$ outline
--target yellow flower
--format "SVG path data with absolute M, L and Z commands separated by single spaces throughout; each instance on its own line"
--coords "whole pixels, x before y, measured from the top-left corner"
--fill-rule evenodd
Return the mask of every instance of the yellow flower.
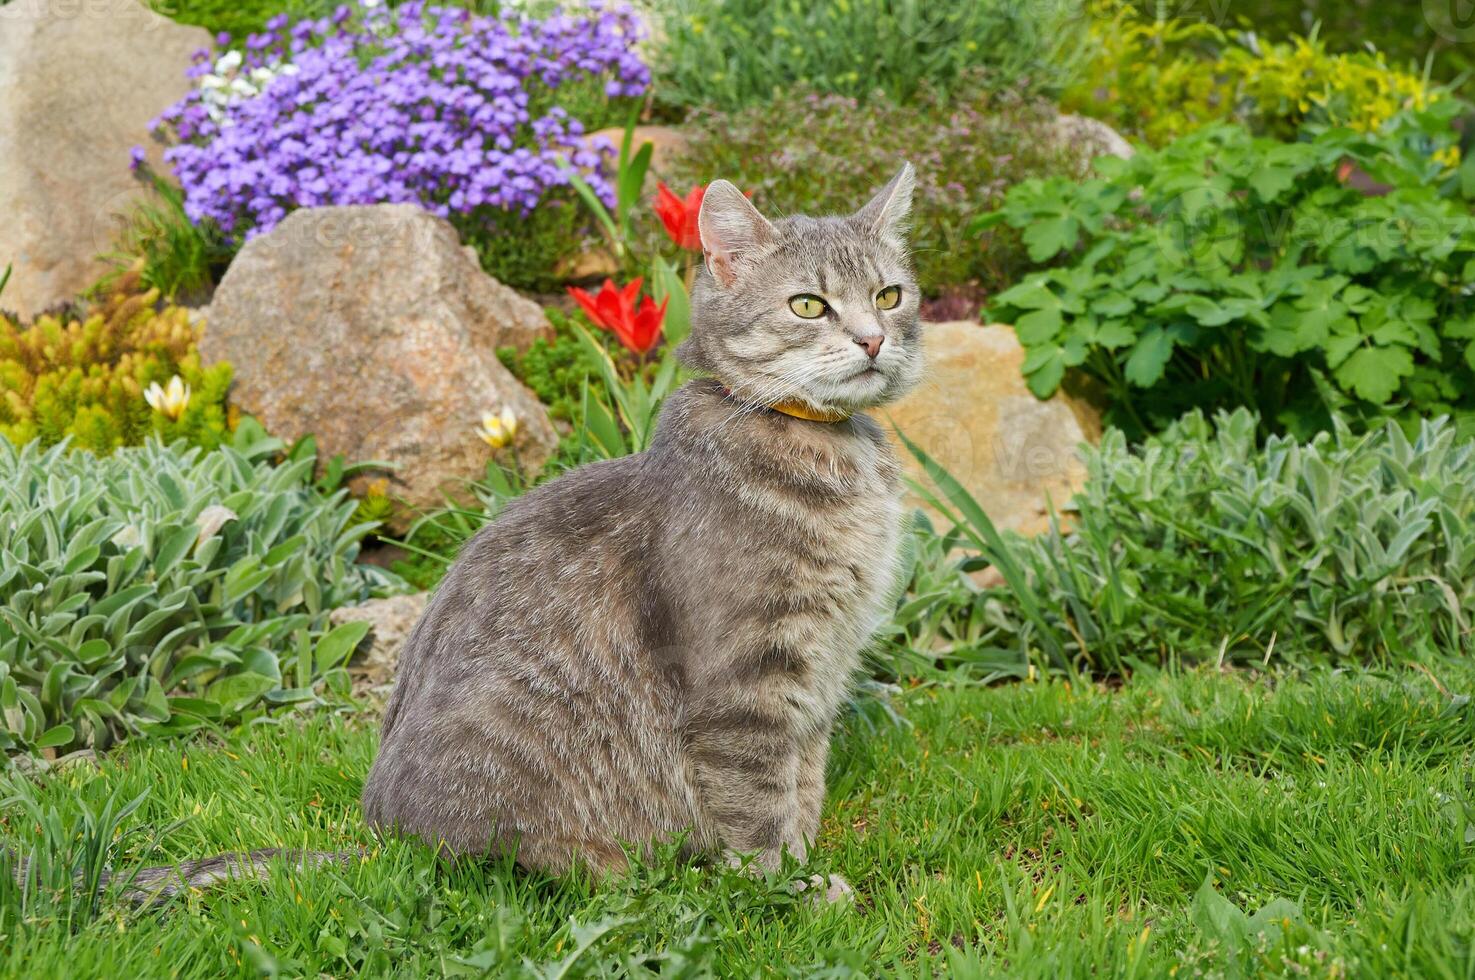
M 479 437 L 494 449 L 499 449 L 511 443 L 514 439 L 520 422 L 509 406 L 503 406 L 500 415 L 490 412 L 483 413 L 480 426 L 476 430 Z
M 152 382 L 144 392 L 145 401 L 156 411 L 177 422 L 188 407 L 191 395 L 190 387 L 181 380 L 180 376 L 174 375 L 162 389 L 157 382 Z

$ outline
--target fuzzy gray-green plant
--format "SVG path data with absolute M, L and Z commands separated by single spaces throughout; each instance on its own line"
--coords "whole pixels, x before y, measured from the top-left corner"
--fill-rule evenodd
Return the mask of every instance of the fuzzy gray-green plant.
M 360 624 L 326 632 L 326 612 L 398 585 L 395 576 L 353 561 L 372 524 L 352 524 L 356 503 L 343 490 L 326 496 L 313 488 L 311 458 L 275 466 L 271 459 L 282 447 L 253 424 L 242 424 L 233 443 L 208 452 L 154 442 L 105 456 L 0 441 L 0 748 L 8 752 L 103 747 L 130 734 L 174 733 L 237 720 L 261 704 L 312 700 L 323 679 L 341 687 L 344 661 L 363 634 Z
M 1108 430 L 1100 447 L 1088 452 L 1086 487 L 1051 531 L 1033 539 L 998 532 L 965 490 L 922 451 L 912 446 L 959 522 L 969 562 L 984 558 L 1001 573 L 1008 587 L 939 598 L 960 608 L 993 603 L 992 629 L 977 637 L 977 645 L 1016 651 L 1017 662 L 1116 674 L 1138 663 L 1387 663 L 1475 653 L 1475 442 L 1462 441 L 1448 420 L 1424 420 L 1411 440 L 1394 422 L 1366 435 L 1355 435 L 1343 422 L 1305 442 L 1281 435 L 1257 445 L 1257 417 L 1243 409 L 1208 420 L 1196 411 L 1135 449 L 1120 431 Z

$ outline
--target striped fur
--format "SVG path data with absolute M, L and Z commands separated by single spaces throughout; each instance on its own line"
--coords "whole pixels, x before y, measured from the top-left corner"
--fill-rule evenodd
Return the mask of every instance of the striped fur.
M 186 891 L 202 891 L 224 882 L 239 879 L 265 880 L 270 877 L 274 865 L 280 864 L 291 870 L 317 867 L 331 863 L 345 864 L 362 856 L 358 851 L 332 852 L 271 848 L 241 853 L 227 853 L 203 859 L 183 861 L 178 864 L 148 867 L 129 872 L 104 871 L 99 880 L 99 890 L 106 890 L 120 879 L 118 896 L 135 905 L 159 905 Z M 29 871 L 29 860 L 12 856 L 11 862 L 16 883 L 24 887 Z
M 711 377 L 689 383 L 667 401 L 648 452 L 584 467 L 523 496 L 467 544 L 407 642 L 364 798 L 365 816 L 380 831 L 409 834 L 456 855 L 514 852 L 525 867 L 559 873 L 581 864 L 603 873 L 624 868 L 627 848 L 681 837 L 689 850 L 776 867 L 785 848 L 802 861 L 818 831 L 830 730 L 894 584 L 901 519 L 897 464 L 879 427 L 862 413 L 834 425 L 798 419 L 763 408 L 785 398 L 851 413 L 892 400 L 916 383 L 922 366 L 916 289 L 901 234 L 912 182 L 909 166 L 862 211 L 847 218 L 763 220 L 731 185 L 716 181 L 708 191 L 701 216 L 707 260 L 693 293 L 693 334 L 680 356 Z M 830 312 L 818 320 L 800 320 L 788 306 L 797 292 L 822 295 Z M 900 284 L 903 300 L 894 310 L 876 309 L 876 292 Z M 859 338 L 886 338 L 873 362 Z

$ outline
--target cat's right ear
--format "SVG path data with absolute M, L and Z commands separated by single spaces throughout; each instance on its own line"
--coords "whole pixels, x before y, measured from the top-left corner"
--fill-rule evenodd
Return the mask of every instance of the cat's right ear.
M 707 268 L 722 287 L 730 287 L 736 279 L 735 268 L 744 255 L 769 244 L 774 238 L 774 228 L 730 181 L 720 179 L 712 181 L 704 192 L 698 219 L 698 226 Z

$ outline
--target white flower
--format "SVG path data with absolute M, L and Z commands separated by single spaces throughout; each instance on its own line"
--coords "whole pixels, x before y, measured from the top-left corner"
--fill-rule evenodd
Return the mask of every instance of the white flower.
M 237 50 L 231 50 L 220 57 L 217 61 L 215 66 L 217 70 L 223 74 L 228 72 L 233 71 L 241 66 L 243 62 L 243 55 L 241 51 Z
M 161 388 L 157 382 L 151 383 L 145 391 L 144 396 L 149 405 L 156 411 L 175 421 L 179 419 L 187 408 L 191 397 L 191 390 L 177 374 L 170 379 L 166 386 Z
M 480 426 L 476 430 L 479 437 L 494 449 L 502 448 L 514 440 L 520 422 L 509 406 L 504 406 L 500 415 L 490 412 L 483 413 Z

